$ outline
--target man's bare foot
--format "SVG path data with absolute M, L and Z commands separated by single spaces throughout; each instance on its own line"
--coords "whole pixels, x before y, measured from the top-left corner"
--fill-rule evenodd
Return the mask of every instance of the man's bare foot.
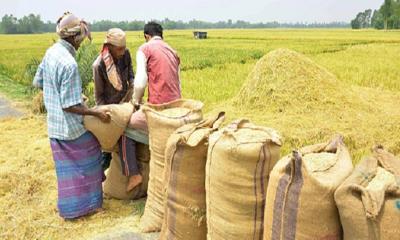
M 132 176 L 129 177 L 129 180 L 127 186 L 126 191 L 129 192 L 131 191 L 143 181 L 143 177 L 139 174 Z

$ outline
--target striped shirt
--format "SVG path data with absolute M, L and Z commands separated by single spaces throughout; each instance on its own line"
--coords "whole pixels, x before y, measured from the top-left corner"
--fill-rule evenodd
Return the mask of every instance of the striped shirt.
M 86 132 L 83 123 L 83 117 L 79 115 L 64 111 L 63 109 L 82 103 L 81 92 L 82 94 L 82 85 L 77 63 L 75 59 L 76 52 L 73 46 L 65 40 L 60 40 L 48 49 L 36 73 L 33 84 L 35 86 L 43 89 L 44 102 L 47 112 L 48 134 L 50 138 L 62 140 L 73 140 L 78 138 Z

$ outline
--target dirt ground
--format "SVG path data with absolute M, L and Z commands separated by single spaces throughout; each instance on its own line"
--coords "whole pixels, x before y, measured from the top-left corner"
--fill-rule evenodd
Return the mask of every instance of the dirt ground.
M 1 96 L 0 97 L 0 118 L 14 117 L 18 117 L 23 115 L 24 114 L 20 111 L 14 108 L 8 100 Z

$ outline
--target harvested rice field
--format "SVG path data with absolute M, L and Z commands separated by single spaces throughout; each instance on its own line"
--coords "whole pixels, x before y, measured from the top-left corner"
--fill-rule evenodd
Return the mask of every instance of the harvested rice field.
M 208 30 L 209 39 L 200 41 L 194 40 L 191 31 L 166 31 L 165 37 L 168 43 L 179 51 L 182 63 L 181 74 L 183 97 L 203 101 L 205 114 L 226 111 L 227 123 L 239 118 L 247 118 L 258 124 L 277 129 L 283 136 L 282 156 L 302 146 L 326 141 L 338 133 L 343 135 L 355 163 L 368 153 L 373 145 L 381 144 L 396 155 L 400 155 L 400 71 L 398 59 L 400 52 L 400 31 L 309 30 L 276 29 L 272 30 Z M 6 97 L 25 113 L 23 117 L 1 118 L 0 123 L 0 239 L 104 239 L 108 234 L 138 231 L 138 223 L 144 207 L 144 200 L 134 201 L 122 201 L 105 199 L 103 212 L 74 221 L 64 221 L 57 214 L 57 185 L 54 165 L 47 135 L 45 115 L 38 114 L 38 100 L 28 87 L 31 80 L 26 72 L 26 66 L 34 58 L 40 59 L 56 37 L 53 33 L 40 35 L 0 36 L 0 94 Z M 128 32 L 127 41 L 133 58 L 138 47 L 143 42 L 141 32 Z M 94 33 L 94 48 L 99 49 L 105 33 Z

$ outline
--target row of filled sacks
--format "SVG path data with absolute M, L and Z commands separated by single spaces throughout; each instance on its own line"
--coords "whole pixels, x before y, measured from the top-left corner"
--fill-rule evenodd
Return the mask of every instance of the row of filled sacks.
M 166 155 L 167 187 L 164 219 L 160 239 L 282 239 L 286 240 L 297 239 L 395 239 L 399 236 L 400 210 L 400 159 L 380 148 L 374 149 L 374 156 L 363 160 L 353 172 L 352 160 L 341 136 L 336 136 L 329 142 L 305 147 L 277 161 L 279 157 L 280 138 L 273 130 L 253 125 L 247 121 L 236 121 L 220 131 L 212 124 L 196 124 L 185 126 L 174 133 L 168 141 Z
M 149 182 L 148 197 L 144 215 L 141 220 L 141 227 L 143 232 L 161 231 L 161 239 L 238 239 L 261 238 L 264 234 L 264 213 L 269 174 L 279 158 L 281 140 L 279 135 L 274 129 L 257 126 L 246 120 L 237 120 L 223 129 L 219 130 L 223 118 L 222 114 L 203 121 L 199 117 L 191 124 L 184 125 L 169 117 L 160 115 L 160 111 L 171 108 L 169 103 L 157 108 L 153 106 L 151 111 L 146 110 L 149 129 L 151 154 L 150 178 L 156 178 L 151 185 Z M 348 175 L 352 168 L 350 158 L 348 158 L 348 171 L 344 173 L 344 177 Z M 322 145 L 316 146 L 320 148 L 336 147 Z M 176 130 L 179 125 L 183 126 Z M 164 124 L 170 122 L 175 124 Z
M 256 126 L 244 120 L 235 122 L 222 130 L 218 131 L 221 115 L 202 122 L 201 103 L 193 100 L 181 100 L 172 103 L 145 107 L 146 117 L 149 122 L 151 157 L 149 195 L 141 225 L 143 232 L 160 231 L 162 226 L 161 239 L 311 239 L 342 239 L 344 230 L 344 239 L 389 239 L 399 232 L 395 226 L 399 221 L 399 182 L 398 159 L 381 149 L 375 149 L 374 157 L 363 160 L 353 173 L 350 155 L 340 136 L 327 143 L 305 147 L 284 158 L 274 167 L 279 157 L 280 137 L 271 129 L 267 129 L 268 135 L 262 134 L 264 128 Z M 358 217 L 353 214 L 354 206 L 358 206 Z M 269 185 L 267 176 L 274 166 Z M 337 190 L 335 203 L 334 194 L 340 183 L 344 185 Z M 388 179 L 388 183 L 380 184 L 382 178 Z M 356 227 L 361 220 L 356 219 L 363 219 L 362 227 Z M 347 181 L 356 181 L 346 185 Z M 190 122 L 195 124 L 184 125 Z M 345 202 L 350 201 L 353 205 Z
M 353 171 L 351 158 L 342 137 L 338 136 L 328 143 L 305 147 L 280 160 L 271 173 L 266 202 L 263 240 L 292 240 L 296 239 L 301 240 L 311 239 L 382 240 L 398 239 L 400 235 L 400 160 L 379 146 L 373 150 L 373 156 L 363 159 Z
M 219 129 L 224 119 L 224 112 L 197 123 L 185 125 L 175 131 L 169 138 L 166 146 L 165 155 L 164 182 L 164 210 L 163 215 L 157 216 L 163 219 L 162 225 L 155 226 L 151 231 L 157 231 L 161 228 L 160 239 L 237 239 L 246 239 L 250 236 L 262 236 L 264 208 L 268 175 L 272 168 L 279 158 L 281 139 L 278 133 L 273 129 L 255 125 L 246 120 L 236 120 L 223 129 Z M 146 208 L 151 206 L 146 204 Z

